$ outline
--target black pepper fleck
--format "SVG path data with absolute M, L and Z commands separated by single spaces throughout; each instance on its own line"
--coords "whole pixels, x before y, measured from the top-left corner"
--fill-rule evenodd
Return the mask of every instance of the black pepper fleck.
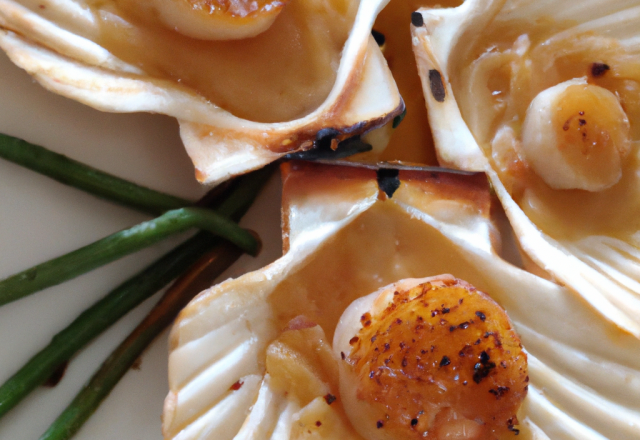
M 486 316 L 483 312 L 479 311 L 476 311 L 475 314 L 484 322 L 486 320 Z
M 451 363 L 450 359 L 446 356 L 443 356 L 443 357 L 439 365 L 440 365 L 440 367 L 446 366 L 450 364 L 452 364 Z
M 379 429 L 383 427 L 384 425 L 383 421 L 379 420 L 376 422 L 376 426 L 378 430 Z

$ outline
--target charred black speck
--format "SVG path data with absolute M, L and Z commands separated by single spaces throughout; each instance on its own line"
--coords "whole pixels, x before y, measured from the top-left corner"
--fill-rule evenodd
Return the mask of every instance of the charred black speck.
M 445 89 L 441 73 L 437 70 L 433 69 L 429 71 L 429 79 L 430 87 L 432 95 L 437 102 L 444 102 L 445 98 Z
M 414 11 L 411 15 L 411 23 L 416 27 L 422 27 L 424 24 L 424 20 L 422 15 L 420 12 Z
M 498 400 L 511 389 L 508 387 L 503 386 L 499 386 L 495 389 L 491 389 L 490 388 L 489 393 L 493 394 L 496 398 Z
M 414 427 L 418 424 L 418 420 L 417 418 L 413 418 L 410 423 L 411 426 Z
M 479 362 L 474 365 L 474 371 L 473 378 L 474 382 L 478 384 L 489 375 L 491 371 L 496 367 L 496 364 L 487 360 L 487 363 Z
M 600 63 L 596 62 L 591 65 L 591 73 L 594 78 L 602 77 L 602 76 L 606 74 L 606 72 L 610 70 L 610 66 L 604 63 Z
M 513 425 L 509 425 L 508 427 L 509 431 L 515 432 L 514 433 L 514 435 L 519 435 L 520 431 L 520 430 L 516 428 L 515 429 Z
M 371 33 L 374 38 L 376 42 L 380 47 L 384 45 L 386 41 L 385 35 L 382 33 L 374 29 L 372 29 Z
M 327 404 L 330 405 L 334 402 L 335 402 L 337 398 L 333 395 L 329 393 L 330 394 L 325 395 L 324 398 Z
M 449 358 L 450 357 L 444 356 L 443 357 L 439 365 L 441 366 L 439 367 L 443 367 L 448 365 L 452 363 L 451 362 Z
M 382 420 L 378 420 L 376 423 L 376 427 L 379 429 L 381 429 L 384 425 L 383 421 Z
M 475 314 L 484 322 L 486 320 L 486 316 L 483 312 L 479 311 L 476 311 Z
M 391 198 L 400 185 L 399 172 L 397 169 L 382 168 L 377 171 L 377 180 L 380 190 L 384 192 L 387 196 L 387 197 Z

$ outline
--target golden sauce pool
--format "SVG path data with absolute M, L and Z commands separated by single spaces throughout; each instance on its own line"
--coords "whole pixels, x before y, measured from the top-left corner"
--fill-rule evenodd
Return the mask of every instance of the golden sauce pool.
M 491 56 L 503 56 L 500 62 L 488 67 L 490 81 L 485 85 L 490 93 L 490 102 L 481 104 L 459 100 L 463 117 L 471 125 L 475 124 L 482 129 L 472 130 L 488 157 L 492 156 L 491 140 L 500 127 L 509 126 L 519 138 L 528 106 L 539 92 L 570 79 L 585 77 L 588 83 L 602 87 L 617 95 L 631 125 L 632 150 L 624 162 L 620 181 L 608 189 L 595 192 L 580 190 L 557 190 L 550 187 L 525 164 L 515 162 L 512 168 L 497 168 L 501 178 L 514 199 L 537 226 L 557 239 L 575 240 L 591 235 L 605 235 L 623 239 L 640 228 L 640 187 L 638 153 L 640 131 L 640 56 L 626 52 L 616 40 L 590 33 L 575 35 L 569 40 L 555 40 L 551 38 L 560 31 L 570 27 L 572 23 L 559 23 L 550 21 L 541 23 L 524 37 L 523 29 L 532 28 L 527 24 L 495 27 L 481 38 L 465 55 L 456 59 L 451 72 L 461 72 L 450 79 L 457 96 L 469 95 L 469 82 L 473 75 L 473 69 Z M 517 40 L 529 45 L 523 58 L 506 55 Z
M 393 202 L 375 204 L 324 244 L 306 263 L 303 267 L 280 284 L 268 299 L 280 328 L 285 328 L 287 323 L 299 315 L 303 315 L 323 328 L 328 340 L 333 340 L 335 328 L 340 317 L 351 302 L 397 280 L 436 274 L 453 272 L 458 277 L 490 290 L 490 280 L 466 261 L 462 251 L 437 231 L 428 227 L 418 219 L 413 218 Z M 424 258 L 425 249 L 429 249 L 430 258 Z
M 277 122 L 295 119 L 310 113 L 325 100 L 333 86 L 340 61 L 342 48 L 347 40 L 359 3 L 345 0 L 330 0 L 321 4 L 311 1 L 293 1 L 285 7 L 268 30 L 252 38 L 226 41 L 209 41 L 190 38 L 169 29 L 158 21 L 157 14 L 144 2 L 129 0 L 85 0 L 94 16 L 98 29 L 87 30 L 83 35 L 104 47 L 117 57 L 141 69 L 153 78 L 179 84 L 239 117 L 259 122 Z
M 384 54 L 406 106 L 406 114 L 402 122 L 393 132 L 390 143 L 377 160 L 391 161 L 398 160 L 437 166 L 437 160 L 420 79 L 411 43 L 410 20 L 411 13 L 422 7 L 456 7 L 463 3 L 459 0 L 443 0 L 439 1 L 429 0 L 392 0 L 379 15 L 373 29 L 385 35 Z

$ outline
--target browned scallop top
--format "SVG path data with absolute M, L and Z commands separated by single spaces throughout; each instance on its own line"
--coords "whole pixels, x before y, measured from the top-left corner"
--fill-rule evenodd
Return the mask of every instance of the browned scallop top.
M 242 17 L 262 11 L 268 11 L 273 8 L 280 8 L 286 1 L 270 0 L 182 0 L 193 8 L 196 9 L 200 9 L 213 13 L 218 11 L 228 13 L 234 16 Z
M 527 358 L 504 310 L 487 295 L 465 282 L 453 279 L 438 286 L 426 283 L 404 292 L 395 292 L 393 302 L 378 316 L 373 317 L 368 313 L 362 316 L 363 329 L 350 341 L 353 348 L 347 360 L 352 364 L 359 381 L 357 392 L 358 399 L 368 401 L 379 415 L 377 428 L 389 430 L 395 438 L 440 438 L 438 425 L 447 423 L 461 416 L 474 422 L 482 433 L 480 438 L 491 438 L 516 430 L 516 412 L 527 391 Z

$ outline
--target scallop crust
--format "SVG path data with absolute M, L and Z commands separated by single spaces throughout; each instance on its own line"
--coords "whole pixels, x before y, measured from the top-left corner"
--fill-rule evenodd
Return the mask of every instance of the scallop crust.
M 467 0 L 461 7 L 445 10 L 420 9 L 425 25 L 412 28 L 413 43 L 435 141 L 439 162 L 445 166 L 464 170 L 485 171 L 509 218 L 532 272 L 546 272 L 549 277 L 573 290 L 608 320 L 636 337 L 640 337 L 640 244 L 637 232 L 616 237 L 606 234 L 593 234 L 577 240 L 563 238 L 554 227 L 535 225 L 514 199 L 482 144 L 489 127 L 480 127 L 473 121 L 464 119 L 460 107 L 461 98 L 457 97 L 451 79 L 461 60 L 468 56 L 471 47 L 493 28 L 503 26 L 510 22 L 531 23 L 529 27 L 518 30 L 519 34 L 536 33 L 535 23 L 546 25 L 558 23 L 561 28 L 556 39 L 584 35 L 605 35 L 618 39 L 620 46 L 637 57 L 639 50 L 637 30 L 640 25 L 640 6 L 635 2 L 616 0 L 604 3 L 591 0 L 570 0 L 563 2 L 523 0 Z M 491 89 L 476 96 L 467 91 L 468 100 L 489 107 Z M 563 228 L 571 228 L 571 223 L 558 225 Z M 533 76 L 546 74 L 542 72 L 532 72 Z M 626 209 L 626 205 L 621 205 L 617 209 Z
M 438 170 L 399 172 L 399 187 L 390 198 L 378 186 L 376 170 L 294 162 L 283 165 L 283 216 L 285 252 L 282 258 L 262 269 L 222 283 L 203 292 L 182 311 L 171 332 L 169 363 L 170 392 L 165 403 L 162 428 L 166 439 L 220 439 L 359 438 L 345 419 L 335 379 L 325 375 L 334 368 L 317 364 L 305 370 L 305 385 L 315 383 L 318 395 L 303 401 L 276 386 L 276 371 L 269 370 L 267 358 L 291 328 L 306 328 L 319 324 L 320 347 L 331 339 L 343 310 L 353 301 L 399 279 L 449 273 L 464 279 L 487 293 L 507 310 L 528 354 L 530 383 L 528 395 L 519 414 L 521 439 L 636 439 L 640 434 L 640 341 L 624 332 L 567 289 L 518 268 L 502 260 L 495 251 L 499 241 L 490 218 L 491 199 L 486 179 L 482 174 L 464 175 Z M 292 357 L 290 368 L 309 363 L 302 357 Z
M 388 0 L 360 1 L 355 21 L 345 45 L 332 89 L 322 104 L 309 114 L 299 119 L 278 123 L 259 123 L 237 117 L 197 94 L 193 90 L 171 81 L 155 79 L 137 67 L 120 60 L 103 47 L 59 26 L 28 9 L 21 0 L 0 0 L 0 46 L 14 63 L 25 70 L 47 89 L 103 111 L 118 112 L 152 112 L 166 114 L 178 119 L 182 139 L 195 167 L 197 180 L 206 184 L 215 184 L 232 176 L 259 168 L 289 153 L 312 148 L 318 132 L 325 127 L 334 129 L 339 140 L 362 133 L 384 124 L 403 111 L 404 105 L 385 60 L 370 32 L 377 13 L 387 4 Z M 64 0 L 47 5 L 71 23 L 68 27 L 93 28 L 93 18 L 83 2 Z

